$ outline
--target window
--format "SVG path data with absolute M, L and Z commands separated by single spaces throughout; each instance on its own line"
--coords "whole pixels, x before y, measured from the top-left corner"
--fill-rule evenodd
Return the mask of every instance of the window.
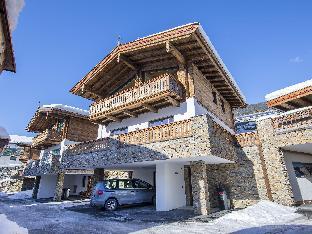
M 149 127 L 157 126 L 172 123 L 170 122 L 174 122 L 174 120 L 173 116 L 169 116 L 169 117 L 162 118 L 150 121 L 149 122 Z
M 111 135 L 116 135 L 128 133 L 128 128 L 126 127 L 122 127 L 124 128 L 119 128 L 111 130 Z
M 151 185 L 145 182 L 138 180 L 134 180 L 133 185 L 134 188 L 148 189 L 152 187 Z
M 117 187 L 117 180 L 109 180 L 107 181 L 106 182 L 105 187 L 108 189 L 116 189 Z
M 60 155 L 60 149 L 53 149 L 55 150 L 51 150 L 51 154 L 53 155 L 57 155 L 55 156 Z
M 133 188 L 132 181 L 130 180 L 119 180 L 118 187 L 120 189 L 126 189 Z
M 212 92 L 213 96 L 213 101 L 216 105 L 218 103 L 217 100 L 217 93 L 214 91 Z
M 61 132 L 64 126 L 64 120 L 58 120 L 57 125 L 57 131 L 60 132 Z
M 221 100 L 221 107 L 224 114 L 225 112 L 225 107 L 224 102 L 225 101 Z

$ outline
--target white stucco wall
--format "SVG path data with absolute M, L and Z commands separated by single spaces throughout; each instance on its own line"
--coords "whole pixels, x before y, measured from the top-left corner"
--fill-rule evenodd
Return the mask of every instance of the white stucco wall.
M 85 191 L 86 191 L 88 182 L 88 176 L 92 176 L 90 175 L 75 175 L 71 174 L 71 175 L 66 174 L 65 176 L 64 183 L 64 188 L 69 188 L 70 190 L 70 195 L 79 195 L 80 192 Z M 83 177 L 86 176 L 85 183 L 85 187 L 83 187 Z M 74 192 L 74 186 L 77 186 L 76 192 Z
M 57 179 L 56 175 L 42 175 L 41 178 L 38 192 L 37 197 L 38 198 L 50 198 L 54 196 L 55 189 L 56 185 L 56 179 Z
M 185 186 L 184 177 L 184 165 L 180 163 L 168 162 L 161 162 L 156 164 L 156 211 L 166 211 L 185 206 L 186 204 Z
M 312 163 L 312 155 L 297 153 L 286 151 L 284 153 L 286 165 L 293 191 L 295 201 L 310 200 L 312 200 L 312 177 L 306 178 L 297 178 L 293 167 L 292 162 Z
M 147 169 L 139 169 L 133 170 L 132 178 L 140 179 L 154 186 L 154 172 L 157 170 L 153 168 L 149 168 Z

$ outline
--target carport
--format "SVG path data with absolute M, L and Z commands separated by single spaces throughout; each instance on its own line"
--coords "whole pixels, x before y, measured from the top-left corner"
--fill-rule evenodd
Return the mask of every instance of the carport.
M 120 164 L 113 165 L 95 169 L 95 173 L 98 173 L 102 175 L 95 175 L 95 179 L 104 175 L 104 170 L 113 170 L 130 171 L 133 178 L 141 179 L 155 186 L 156 186 L 156 211 L 167 211 L 193 204 L 195 213 L 205 214 L 210 210 L 206 164 L 234 163 L 230 161 L 219 157 L 209 155 L 211 156 L 200 156 L 194 157 L 159 160 L 137 162 Z M 190 167 L 190 173 L 186 173 L 185 167 Z M 187 201 L 191 199 L 193 202 Z

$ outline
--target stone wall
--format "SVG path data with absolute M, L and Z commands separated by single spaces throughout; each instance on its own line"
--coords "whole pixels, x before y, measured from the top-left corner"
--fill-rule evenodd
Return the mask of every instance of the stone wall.
M 211 207 L 218 207 L 218 200 L 217 187 L 220 183 L 225 187 L 231 201 L 233 207 L 238 208 L 242 208 L 255 203 L 261 199 L 268 199 L 267 189 L 259 152 L 259 147 L 256 145 L 253 146 L 241 147 L 236 147 L 237 160 L 235 164 L 223 164 L 207 165 L 207 170 Z
M 188 137 L 151 143 L 138 145 L 122 143 L 114 138 L 108 138 L 102 143 L 107 145 L 100 150 L 73 155 L 67 155 L 66 152 L 62 159 L 62 169 L 89 168 L 104 168 L 111 165 L 116 165 L 124 163 L 140 162 L 144 161 L 161 160 L 179 158 L 183 158 L 214 155 L 228 160 L 235 161 L 235 156 L 233 143 L 233 136 L 213 121 L 214 120 L 208 115 L 192 117 L 192 135 Z
M 0 167 L 0 192 L 12 192 L 21 191 L 23 183 L 23 178 L 21 177 L 21 173 L 22 167 L 20 166 L 16 166 L 14 167 Z

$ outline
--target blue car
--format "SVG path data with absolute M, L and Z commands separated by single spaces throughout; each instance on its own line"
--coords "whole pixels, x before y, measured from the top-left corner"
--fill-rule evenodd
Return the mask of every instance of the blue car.
M 109 211 L 113 211 L 117 209 L 121 205 L 126 205 L 144 203 L 151 203 L 155 204 L 156 195 L 154 187 L 148 183 L 139 179 L 110 179 L 108 180 L 100 181 L 94 187 L 90 202 L 90 206 L 100 207 L 104 208 Z

